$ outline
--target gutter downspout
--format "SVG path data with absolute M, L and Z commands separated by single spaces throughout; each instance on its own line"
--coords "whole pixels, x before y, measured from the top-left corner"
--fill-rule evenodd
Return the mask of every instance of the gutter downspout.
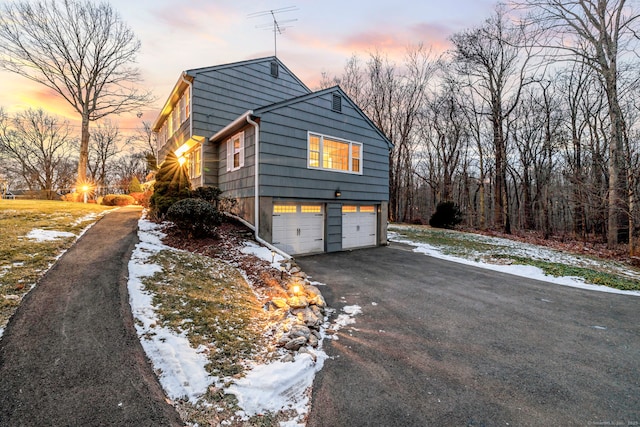
M 261 243 L 266 243 L 259 236 L 259 223 L 260 225 L 259 216 L 260 211 L 259 208 L 259 160 L 260 162 L 259 153 L 259 124 L 251 119 L 252 110 L 246 116 L 246 121 L 254 127 L 254 147 L 255 152 L 254 157 L 255 158 L 254 165 L 254 207 L 255 239 Z

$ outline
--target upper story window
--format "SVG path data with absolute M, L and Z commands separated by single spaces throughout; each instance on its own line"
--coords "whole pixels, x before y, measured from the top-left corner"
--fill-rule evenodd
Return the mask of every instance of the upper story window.
M 343 140 L 336 138 L 313 133 L 308 133 L 308 167 L 311 168 L 344 172 L 358 174 L 362 174 L 362 144 L 355 142 Z
M 190 89 L 187 88 L 171 111 L 166 117 L 165 121 L 158 133 L 158 143 L 160 147 L 163 145 L 179 130 L 183 123 L 189 119 L 191 112 L 191 108 L 190 101 L 191 103 Z
M 244 132 L 240 132 L 227 140 L 227 162 L 226 171 L 234 171 L 239 169 L 244 166 Z

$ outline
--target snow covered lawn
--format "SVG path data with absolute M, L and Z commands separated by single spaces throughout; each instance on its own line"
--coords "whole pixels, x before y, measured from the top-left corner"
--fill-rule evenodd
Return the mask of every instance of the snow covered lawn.
M 138 334 L 163 387 L 185 421 L 190 425 L 259 426 L 304 426 L 310 403 L 311 388 L 315 374 L 322 368 L 327 357 L 320 344 L 313 352 L 296 354 L 293 361 L 287 360 L 288 351 L 274 345 L 280 332 L 290 326 L 292 319 L 263 309 L 266 299 L 264 293 L 251 284 L 257 269 L 272 269 L 279 276 L 281 256 L 248 240 L 243 243 L 238 252 L 258 260 L 251 274 L 246 273 L 247 261 L 228 261 L 173 248 L 164 244 L 163 226 L 144 219 L 139 220 L 139 240 L 129 264 L 129 285 L 130 300 Z M 340 317 L 335 327 L 326 323 L 323 329 L 338 330 L 340 325 L 353 323 L 353 317 L 361 311 L 353 307 Z
M 390 224 L 388 235 L 390 241 L 408 244 L 415 247 L 414 251 L 423 253 L 430 256 L 479 267 L 568 286 L 603 292 L 640 296 L 640 271 L 617 262 L 566 253 L 539 246 L 506 239 L 448 230 L 436 229 L 420 226 Z M 632 290 L 619 289 L 586 282 L 591 278 L 595 283 L 599 280 L 611 282 Z M 578 272 L 582 277 L 561 275 L 563 271 Z M 545 274 L 544 268 L 555 273 Z

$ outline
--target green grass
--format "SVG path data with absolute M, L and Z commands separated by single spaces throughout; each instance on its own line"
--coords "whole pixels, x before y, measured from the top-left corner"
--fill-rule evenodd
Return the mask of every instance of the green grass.
M 640 290 L 640 281 L 622 274 L 616 274 L 615 270 L 619 270 L 619 264 L 616 269 L 611 267 L 614 263 L 604 260 L 599 260 L 602 266 L 597 269 L 576 265 L 571 265 L 520 256 L 510 253 L 513 249 L 503 245 L 479 241 L 477 237 L 472 234 L 424 227 L 410 227 L 394 230 L 403 236 L 413 241 L 429 244 L 441 250 L 443 254 L 452 255 L 474 260 L 481 259 L 487 263 L 492 259 L 498 259 L 517 264 L 534 266 L 542 269 L 545 274 L 557 277 L 566 276 L 583 278 L 586 283 L 605 286 L 622 290 Z M 573 255 L 589 262 L 595 258 Z
M 61 253 L 74 243 L 75 236 L 42 242 L 31 240 L 25 237 L 32 229 L 41 229 L 70 232 L 77 234 L 89 224 L 96 221 L 97 217 L 90 219 L 85 217 L 90 214 L 102 215 L 106 211 L 113 208 L 91 204 L 86 204 L 57 201 L 23 200 L 0 200 L 0 327 L 4 326 L 19 304 L 22 298 L 32 287 Z
M 157 313 L 163 325 L 179 333 L 186 333 L 193 348 L 203 345 L 209 347 L 209 362 L 207 369 L 213 376 L 224 377 L 237 376 L 243 372 L 243 362 L 252 359 L 266 347 L 264 332 L 268 322 L 261 305 L 251 288 L 237 269 L 220 260 L 186 252 L 162 251 L 151 257 L 150 261 L 161 266 L 162 271 L 143 281 L 145 288 L 153 293 L 153 303 L 157 308 Z
M 515 256 L 508 256 L 517 264 L 534 266 L 543 270 L 545 274 L 557 277 L 569 276 L 570 277 L 580 277 L 584 279 L 586 283 L 605 286 L 622 290 L 640 290 L 640 281 L 631 279 L 617 275 L 602 271 L 557 263 L 543 261 L 527 258 Z

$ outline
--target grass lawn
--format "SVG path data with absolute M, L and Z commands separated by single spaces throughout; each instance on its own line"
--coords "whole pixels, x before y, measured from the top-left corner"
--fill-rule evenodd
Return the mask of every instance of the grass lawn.
M 428 244 L 440 250 L 443 254 L 455 256 L 476 261 L 505 263 L 536 266 L 543 270 L 547 275 L 581 277 L 586 283 L 606 286 L 622 290 L 640 290 L 640 271 L 628 265 L 624 265 L 614 261 L 550 250 L 544 248 L 532 249 L 516 242 L 473 234 L 449 230 L 438 229 L 422 226 L 391 226 L 390 229 L 413 241 Z
M 54 201 L 29 200 L 0 200 L 0 328 L 4 327 L 24 296 L 35 284 L 62 252 L 70 247 L 77 238 L 72 236 L 43 241 L 32 240 L 25 236 L 32 230 L 37 229 L 72 233 L 77 236 L 85 227 L 94 222 L 108 210 L 114 208 L 100 205 Z

